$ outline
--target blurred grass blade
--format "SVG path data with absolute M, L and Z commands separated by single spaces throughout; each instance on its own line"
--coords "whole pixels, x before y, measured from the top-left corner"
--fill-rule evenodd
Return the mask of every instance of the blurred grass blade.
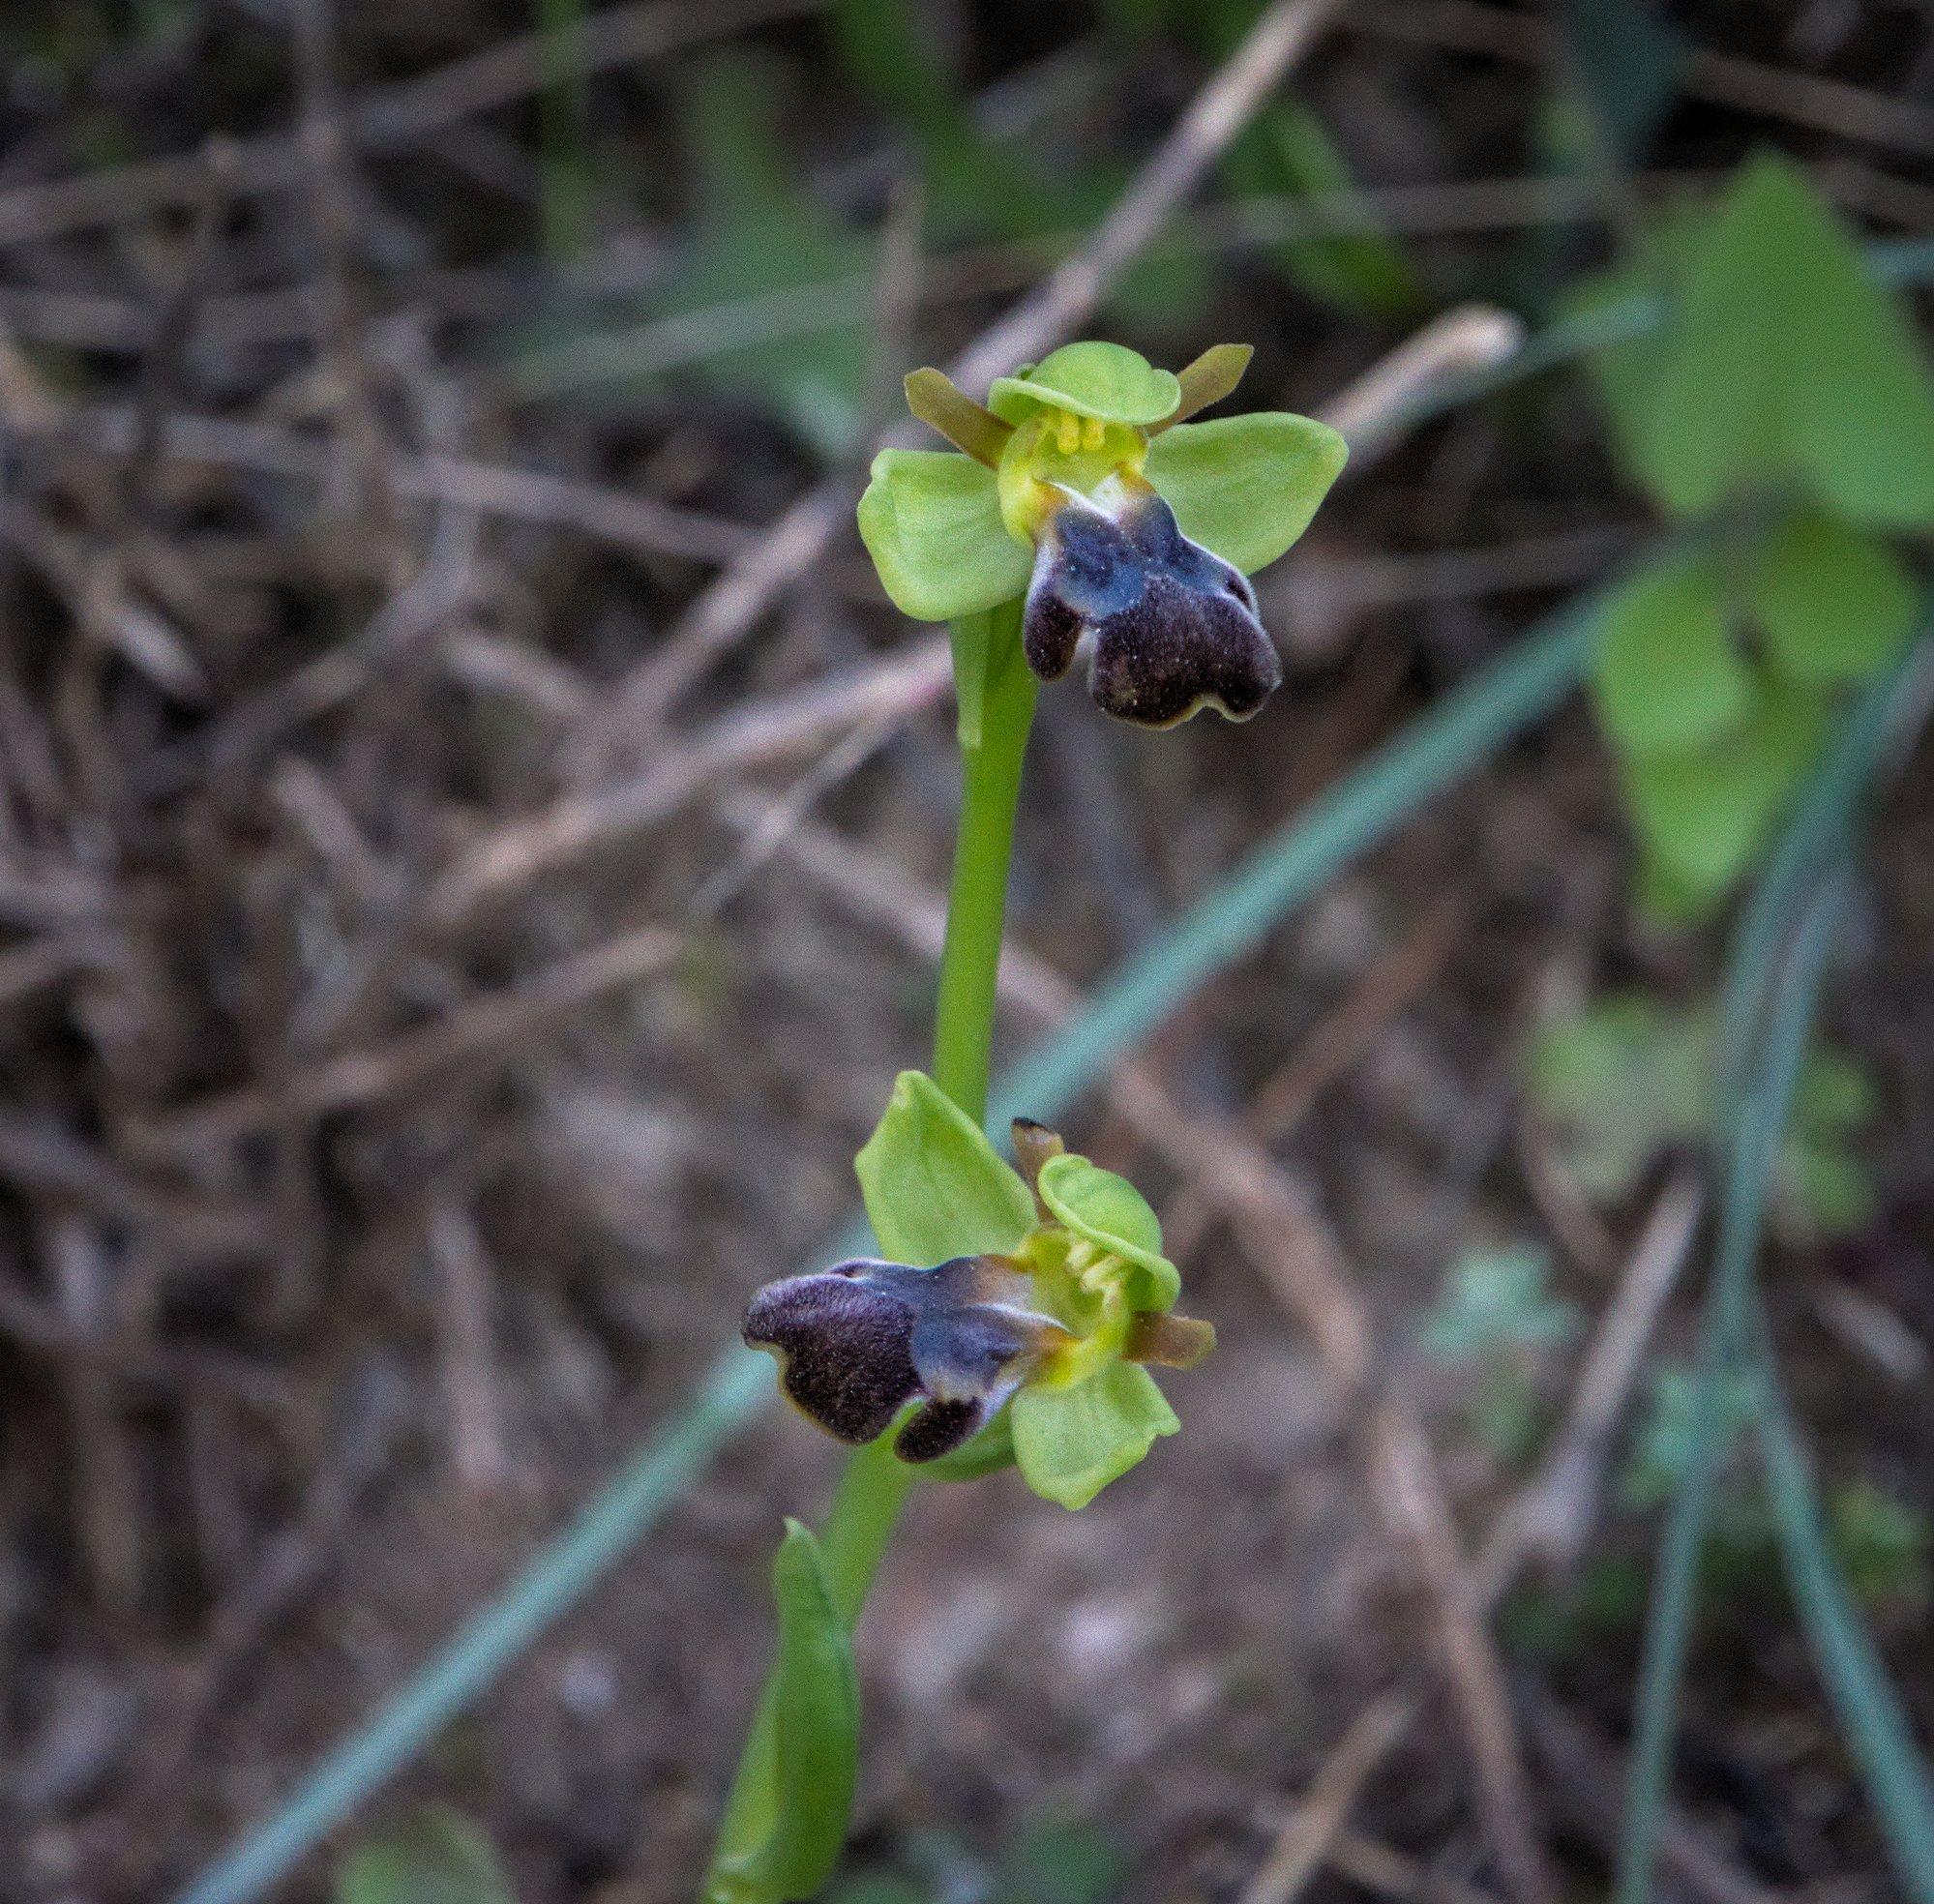
M 1916 1904 L 1934 1904 L 1934 1786 L 1903 1708 L 1832 1555 L 1826 1521 L 1786 1404 L 1769 1366 L 1757 1429 L 1774 1522 L 1789 1585 L 1820 1669 L 1871 1798 L 1898 1876 Z
M 1755 886 L 1734 935 L 1722 1005 L 1720 1129 L 1726 1179 L 1703 1329 L 1689 1459 L 1670 1514 L 1656 1572 L 1641 1675 L 1616 1894 L 1617 1904 L 1647 1904 L 1670 1775 L 1680 1690 L 1694 1611 L 1699 1561 L 1724 1438 L 1723 1396 L 1749 1356 L 1755 1264 L 1770 1174 L 1811 1032 L 1819 987 L 1843 894 L 1836 868 L 1859 799 L 1871 782 L 1899 710 L 1917 702 L 1931 645 L 1925 640 L 1863 694 L 1817 768 Z M 1905 1790 L 1926 1788 L 1918 1766 L 1903 1771 L 1897 1756 L 1886 1759 L 1887 1781 L 1873 1789 L 1884 1810 Z M 1875 1717 L 1868 1731 L 1882 1756 L 1903 1734 Z M 1915 1842 L 1918 1820 L 1900 1831 L 1889 1822 L 1889 1842 Z M 1831 1573 L 1814 1509 L 1815 1557 Z M 1818 1584 L 1818 1566 L 1804 1584 L 1795 1577 L 1796 1595 Z M 1830 1673 L 1850 1654 L 1822 1654 Z M 1871 1680 L 1859 1680 L 1854 1699 L 1871 1691 Z M 1842 1591 L 1839 1610 L 1852 1615 Z
M 1553 707 L 1581 679 L 1595 637 L 1599 596 L 1557 613 L 1377 750 L 1363 764 L 1294 818 L 1094 993 L 1087 1007 L 997 1084 L 993 1127 L 1002 1128 L 1017 1107 L 1051 1119 L 1221 968 L 1253 948 L 1273 925 L 1434 797 L 1474 770 Z M 332 1749 L 277 1810 L 180 1891 L 176 1904 L 244 1904 L 260 1896 L 365 1797 L 405 1764 L 658 1523 L 719 1446 L 764 1409 L 775 1394 L 770 1358 L 734 1345 L 719 1356 L 683 1411 L 652 1436 L 619 1473 L 409 1681 Z M 864 1254 L 871 1242 L 864 1225 L 854 1224 L 813 1260 Z
M 1784 966 L 1763 1058 L 1756 1066 L 1726 1145 L 1725 1183 L 1711 1279 L 1705 1307 L 1686 1465 L 1669 1511 L 1648 1620 L 1615 1898 L 1617 1904 L 1649 1904 L 1673 1757 L 1680 1693 L 1694 1615 L 1699 1567 L 1727 1426 L 1721 1398 L 1741 1362 L 1751 1309 L 1752 1280 L 1772 1170 L 1810 1030 L 1822 971 L 1838 914 L 1837 891 L 1816 896 Z

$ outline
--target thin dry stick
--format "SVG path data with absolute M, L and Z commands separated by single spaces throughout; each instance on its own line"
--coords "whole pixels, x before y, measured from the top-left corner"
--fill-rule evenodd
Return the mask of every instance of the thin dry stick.
M 1114 280 L 1172 216 L 1188 193 L 1338 10 L 1342 0 L 1276 0 L 1229 61 L 1213 76 L 1083 248 L 1064 261 L 1038 289 L 979 338 L 950 367 L 949 375 L 975 388 L 1054 343 L 1092 309 Z M 792 506 L 767 538 L 695 601 L 656 652 L 615 684 L 570 753 L 576 778 L 603 764 L 630 732 L 655 727 L 671 703 L 748 631 L 784 589 L 812 567 L 848 518 L 850 502 L 843 477 L 820 485 Z M 878 448 L 901 439 L 904 431 L 881 436 Z
M 533 94 L 556 76 L 547 33 L 518 37 L 417 77 L 366 93 L 347 104 L 342 121 L 345 142 L 364 152 L 391 152 L 407 147 L 449 126 Z M 0 195 L 0 245 L 17 244 L 199 200 L 215 168 L 209 152 L 198 151 L 140 162 L 122 168 L 12 188 Z M 570 34 L 576 72 L 587 74 L 655 57 L 688 44 L 818 11 L 823 0 L 647 0 L 590 13 Z M 232 146 L 237 195 L 262 194 L 304 182 L 306 158 L 299 133 L 278 133 L 235 142 Z
M 512 988 L 475 996 L 448 1017 L 372 1046 L 344 1053 L 291 1077 L 278 1090 L 253 1085 L 190 1104 L 148 1130 L 130 1132 L 130 1142 L 150 1154 L 169 1157 L 211 1145 L 227 1145 L 288 1119 L 323 1116 L 414 1088 L 459 1064 L 488 1058 L 499 1062 L 519 1043 L 604 996 L 666 970 L 683 943 L 679 934 L 661 928 L 642 928 L 584 952 L 571 955 Z
M 1412 1715 L 1410 1701 L 1400 1693 L 1386 1693 L 1356 1716 L 1327 1759 L 1308 1794 L 1280 1831 L 1269 1855 L 1242 1891 L 1237 1904 L 1287 1904 L 1320 1869 L 1370 1772 L 1395 1745 Z
M 1689 51 L 1680 81 L 1685 91 L 1711 101 L 1865 142 L 1922 156 L 1934 154 L 1934 110 L 1909 99 L 1867 91 L 1849 82 L 1696 48 Z M 1558 30 L 1536 15 L 1472 0 L 1367 0 L 1354 11 L 1354 23 L 1365 30 L 1538 65 L 1551 57 L 1562 45 Z

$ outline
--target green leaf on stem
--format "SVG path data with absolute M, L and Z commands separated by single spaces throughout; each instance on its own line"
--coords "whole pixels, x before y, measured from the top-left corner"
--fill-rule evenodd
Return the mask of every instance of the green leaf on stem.
M 1140 429 L 1159 423 L 1173 415 L 1180 404 L 1182 390 L 1174 373 L 1158 369 L 1127 346 L 1098 340 L 1065 344 L 1038 364 L 994 381 L 987 405 L 1005 422 L 1020 425 L 1044 406 Z
M 961 1256 L 1012 1253 L 1035 1224 L 1032 1197 L 1021 1176 L 996 1153 L 985 1135 L 925 1073 L 902 1072 L 879 1124 L 854 1160 L 861 1191 L 879 1247 L 893 1261 L 926 1268 Z
M 1911 634 L 1916 603 L 1916 586 L 1908 571 L 1884 544 L 1836 519 L 1809 514 L 1791 515 L 1758 551 L 1747 583 L 1747 598 L 1774 664 L 1794 681 L 1828 684 L 1863 679 L 1883 666 Z
M 1023 1388 L 1010 1405 L 1015 1457 L 1031 1491 L 1069 1509 L 1081 1509 L 1111 1482 L 1141 1462 L 1156 1439 L 1178 1432 L 1179 1422 L 1152 1378 L 1140 1365 L 1114 1361 L 1081 1383 L 1065 1387 L 1032 1385 Z
M 870 481 L 858 506 L 859 531 L 889 597 L 902 611 L 914 619 L 939 621 L 979 613 L 1026 592 L 1031 568 L 1031 553 L 1010 534 L 1001 520 L 994 472 L 967 456 L 950 452 L 885 450 L 874 460 Z
M 1050 1158 L 1039 1171 L 1038 1193 L 1057 1221 L 1089 1243 L 1135 1265 L 1123 1286 L 1129 1308 L 1138 1312 L 1167 1312 L 1180 1294 L 1180 1272 L 1161 1254 L 1162 1233 L 1156 1214 L 1133 1184 L 1078 1154 L 1065 1153 Z
M 840 1857 L 856 1778 L 859 1714 L 858 1687 L 848 1630 L 834 1602 L 818 1543 L 804 1525 L 789 1519 L 772 1566 L 779 1633 L 773 1687 L 775 1720 L 766 1815 L 752 1822 L 751 1831 L 763 1827 L 756 1848 L 726 1857 L 715 1866 L 711 1895 L 723 1901 L 808 1899 L 822 1885 Z
M 1314 419 L 1284 412 L 1256 412 L 1167 429 L 1149 442 L 1146 476 L 1172 507 L 1183 533 L 1245 573 L 1259 570 L 1282 555 L 1301 535 L 1347 461 L 1348 447 L 1339 433 Z
M 1690 555 L 1642 571 L 1621 589 L 1603 612 L 1601 640 L 1594 659 L 1593 687 L 1599 717 L 1619 747 L 1629 755 L 1675 754 L 1705 746 L 1740 727 L 1752 700 L 1753 679 L 1731 636 L 1720 578 L 1711 561 Z

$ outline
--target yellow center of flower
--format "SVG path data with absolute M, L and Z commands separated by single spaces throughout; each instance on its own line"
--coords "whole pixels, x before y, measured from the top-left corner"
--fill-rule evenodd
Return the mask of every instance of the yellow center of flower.
M 1005 527 L 1026 547 L 1037 544 L 1049 519 L 1064 502 L 1066 490 L 1088 495 L 1111 475 L 1125 473 L 1139 478 L 1147 453 L 1147 437 L 1142 430 L 1045 404 L 1016 429 L 1003 448 L 997 473 L 999 503 Z

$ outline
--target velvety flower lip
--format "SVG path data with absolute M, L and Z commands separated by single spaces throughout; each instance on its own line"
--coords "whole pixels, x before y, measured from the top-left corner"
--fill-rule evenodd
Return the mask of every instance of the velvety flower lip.
M 883 1434 L 908 1403 L 922 1403 L 895 1438 L 895 1453 L 911 1462 L 933 1461 L 965 1443 L 1006 1402 L 1042 1355 L 1066 1332 L 1027 1306 L 1027 1280 L 999 1257 L 960 1257 L 929 1270 L 864 1258 L 768 1285 L 756 1295 L 743 1322 L 744 1340 L 778 1355 L 785 1393 L 815 1422 L 844 1442 L 862 1444 Z
M 1241 572 L 1182 534 L 1171 506 L 1150 485 L 1117 483 L 1092 500 L 1071 491 L 1043 526 L 1023 616 L 1023 644 L 1029 667 L 1046 681 L 1066 673 L 1084 638 L 1091 638 L 1087 686 L 1096 704 L 1110 715 L 1151 729 L 1173 728 L 1206 704 L 1238 722 L 1252 716 L 1281 682 L 1281 663 L 1260 620 L 1253 589 Z

